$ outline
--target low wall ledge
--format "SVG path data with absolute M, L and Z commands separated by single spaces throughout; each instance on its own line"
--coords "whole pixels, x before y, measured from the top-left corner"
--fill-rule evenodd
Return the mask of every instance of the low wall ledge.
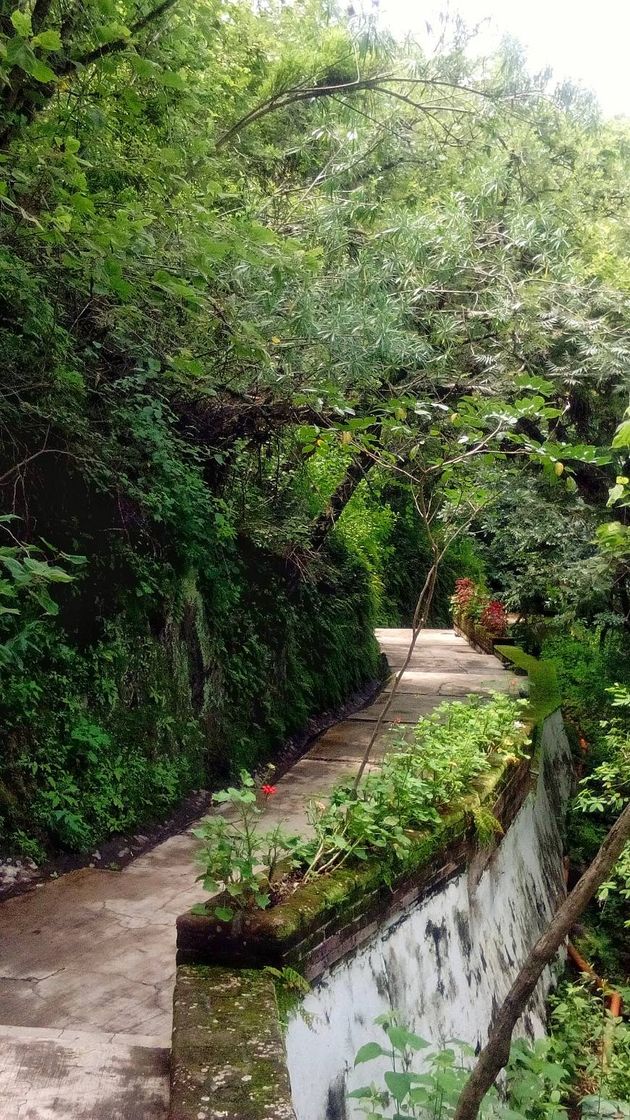
M 218 967 L 180 966 L 177 971 L 174 1006 L 171 1069 L 171 1099 L 169 1120 L 295 1120 L 273 980 L 265 972 L 235 971 Z

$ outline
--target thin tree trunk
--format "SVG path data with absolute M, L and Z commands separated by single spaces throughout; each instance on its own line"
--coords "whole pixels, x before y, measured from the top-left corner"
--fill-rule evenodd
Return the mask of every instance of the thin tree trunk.
M 482 1050 L 470 1077 L 458 1100 L 453 1120 L 476 1120 L 482 1100 L 509 1059 L 513 1030 L 536 986 L 544 969 L 552 960 L 599 887 L 607 878 L 630 836 L 630 801 L 611 829 L 592 863 L 559 908 L 547 929 L 537 942 L 525 962 L 497 1014 L 486 1045 Z
M 361 763 L 353 784 L 353 789 L 356 791 L 382 726 L 391 708 L 393 700 L 397 693 L 399 685 L 410 662 L 419 636 L 427 622 L 433 598 L 440 561 L 439 555 L 434 560 L 428 573 L 417 603 L 414 615 L 411 640 L 402 666 L 396 675 L 390 694 L 379 716 L 362 758 Z

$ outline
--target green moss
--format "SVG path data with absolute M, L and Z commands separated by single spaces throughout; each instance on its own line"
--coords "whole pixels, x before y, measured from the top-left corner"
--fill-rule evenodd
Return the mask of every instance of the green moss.
M 271 758 L 285 738 L 302 729 L 313 714 L 339 705 L 355 690 L 379 674 L 379 661 L 367 575 L 339 543 L 330 546 L 320 579 L 294 587 L 275 556 L 231 541 L 223 546 L 227 575 L 217 584 L 216 565 L 197 573 L 190 566 L 165 581 L 160 604 L 124 597 L 119 611 L 101 625 L 98 639 L 80 646 L 70 630 L 60 631 L 57 620 L 42 624 L 42 635 L 25 674 L 0 670 L 0 721 L 5 732 L 0 762 L 0 847 L 13 851 L 88 850 L 114 833 L 129 831 L 165 817 L 189 790 L 219 785 L 243 768 L 255 769 Z
M 216 1113 L 212 1103 L 215 1096 L 217 1079 L 221 1085 L 221 1106 L 223 1115 L 240 1120 L 268 1120 L 276 1116 L 286 1116 L 290 1106 L 290 1089 L 282 1042 L 279 1014 L 273 981 L 264 970 L 234 970 L 220 967 L 180 966 L 177 972 L 174 1013 L 171 1110 L 183 1120 L 196 1120 Z
M 498 645 L 494 650 L 517 670 L 527 674 L 529 681 L 529 704 L 525 712 L 526 718 L 530 719 L 534 725 L 538 726 L 561 705 L 561 698 L 554 666 L 548 662 L 540 660 L 524 651 L 520 646 Z
M 355 903 L 360 903 L 368 894 L 380 889 L 388 892 L 427 866 L 435 855 L 455 840 L 465 835 L 470 825 L 470 808 L 462 802 L 446 814 L 432 831 L 421 834 L 413 841 L 405 859 L 396 872 L 388 873 L 381 861 L 370 859 L 358 866 L 339 868 L 301 884 L 289 898 L 268 910 L 256 914 L 256 924 L 261 935 L 281 945 L 300 944 L 300 936 L 315 927 L 319 928 L 324 920 L 349 912 Z M 475 805 L 480 803 L 480 796 L 475 793 Z
M 478 794 L 480 803 L 487 802 L 492 794 L 496 794 L 505 776 L 506 770 L 505 764 L 494 767 L 474 780 L 473 785 Z

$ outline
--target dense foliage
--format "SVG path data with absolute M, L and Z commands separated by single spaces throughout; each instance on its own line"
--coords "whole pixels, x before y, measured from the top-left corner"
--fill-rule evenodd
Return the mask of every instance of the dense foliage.
M 566 725 L 572 737 L 580 783 L 569 815 L 567 849 L 574 877 L 581 872 L 594 856 L 609 828 L 628 798 L 628 745 L 630 730 L 627 701 L 630 684 L 630 664 L 627 642 L 616 629 L 605 635 L 579 624 L 568 633 L 548 633 L 542 643 L 543 656 L 555 666 L 563 699 Z M 626 848 L 613 881 L 601 891 L 598 902 L 591 905 L 577 937 L 578 944 L 587 958 L 612 983 L 626 984 L 630 973 L 626 924 L 628 920 L 628 861 L 630 853 Z
M 517 50 L 479 63 L 458 25 L 431 56 L 317 0 L 254 7 L 224 0 L 3 0 L 0 4 L 0 359 L 0 474 L 2 547 L 0 816 L 2 842 L 37 855 L 45 845 L 79 848 L 164 812 L 189 788 L 257 763 L 315 710 L 335 704 L 377 671 L 372 621 L 409 621 L 428 562 L 444 553 L 432 618 L 445 623 L 455 576 L 480 577 L 479 546 L 510 603 L 543 613 L 572 610 L 620 630 L 629 617 L 624 458 L 628 427 L 613 435 L 627 403 L 627 129 L 601 122 L 589 97 L 566 86 L 555 90 L 530 77 Z M 41 581 L 29 589 L 18 569 Z
M 554 1003 L 550 1037 L 530 1042 L 520 1039 L 513 1043 L 503 1086 L 494 1086 L 482 1102 L 480 1116 L 485 1120 L 562 1120 L 579 1108 L 579 1116 L 629 1116 L 630 1085 L 628 1080 L 629 1032 L 622 1023 L 606 1019 L 597 1003 L 581 985 L 567 985 Z M 372 1120 L 385 1120 L 392 1115 L 400 1120 L 445 1120 L 452 1115 L 474 1059 L 473 1048 L 455 1039 L 441 1048 L 413 1033 L 392 1012 L 375 1020 L 386 1036 L 363 1046 L 355 1056 L 355 1067 L 377 1063 L 378 1077 L 348 1095 L 359 1103 L 360 1111 Z
M 351 780 L 338 781 L 328 797 L 313 800 L 307 808 L 311 835 L 306 838 L 286 833 L 277 826 L 266 832 L 257 827 L 265 799 L 276 790 L 265 783 L 258 796 L 252 776 L 242 771 L 240 785 L 214 794 L 214 802 L 231 810 L 227 819 L 219 815 L 208 816 L 194 832 L 201 842 L 198 856 L 204 888 L 213 895 L 222 890 L 218 903 L 208 903 L 218 918 L 229 921 L 236 909 L 265 908 L 305 882 L 346 865 L 357 867 L 367 860 L 378 861 L 379 873 L 385 883 L 405 868 L 449 814 L 466 814 L 481 844 L 491 842 L 502 829 L 484 798 L 483 776 L 519 761 L 529 743 L 527 724 L 520 718 L 527 702 L 497 692 L 488 699 L 472 695 L 464 701 L 446 701 L 402 735 L 393 731 L 390 746 L 379 768 L 363 777 L 357 788 Z

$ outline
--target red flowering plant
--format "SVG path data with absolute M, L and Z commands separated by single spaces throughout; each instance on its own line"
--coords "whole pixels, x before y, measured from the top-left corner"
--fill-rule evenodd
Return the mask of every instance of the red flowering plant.
M 468 578 L 458 578 L 455 583 L 455 591 L 451 599 L 454 611 L 465 615 L 467 606 L 475 596 L 477 590 L 473 580 Z
M 481 613 L 479 620 L 481 626 L 491 634 L 497 637 L 502 637 L 506 635 L 508 626 L 507 613 L 505 606 L 498 599 L 493 599 L 488 601 Z
M 461 578 L 456 581 L 454 594 L 451 599 L 453 614 L 456 620 L 469 621 L 478 625 L 492 636 L 501 637 L 506 635 L 508 627 L 506 607 L 497 599 L 491 599 L 486 591 L 469 578 Z
M 278 879 L 278 865 L 281 860 L 283 867 L 289 869 L 293 866 L 292 855 L 300 841 L 298 837 L 287 834 L 277 825 L 268 831 L 261 831 L 258 825 L 263 812 L 259 805 L 255 781 L 249 773 L 241 770 L 240 785 L 213 794 L 213 803 L 222 810 L 209 816 L 192 832 L 202 843 L 197 857 L 202 869 L 198 879 L 211 894 L 222 894 L 212 912 L 222 921 L 230 921 L 237 911 L 257 908 L 264 909 L 270 904 L 272 891 Z M 266 800 L 278 791 L 275 786 L 265 782 L 260 789 Z M 196 912 L 207 914 L 205 906 L 192 908 Z
M 455 618 L 478 620 L 488 599 L 486 592 L 470 578 L 461 578 L 456 580 L 454 594 L 451 599 L 452 608 Z

